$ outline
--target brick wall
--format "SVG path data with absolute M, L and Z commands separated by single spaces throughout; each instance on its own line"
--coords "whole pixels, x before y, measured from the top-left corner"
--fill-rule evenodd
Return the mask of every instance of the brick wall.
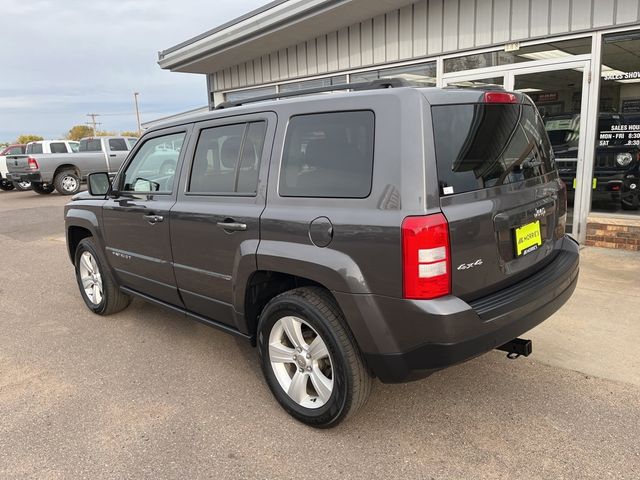
M 590 216 L 587 221 L 587 226 L 586 245 L 600 247 L 622 249 L 636 251 L 640 251 L 640 219 L 637 220 L 632 218 L 627 219 L 603 217 L 594 217 Z

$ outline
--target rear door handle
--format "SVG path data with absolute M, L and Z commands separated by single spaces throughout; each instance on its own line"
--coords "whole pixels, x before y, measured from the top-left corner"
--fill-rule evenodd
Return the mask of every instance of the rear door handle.
M 163 222 L 164 218 L 163 216 L 159 215 L 144 215 L 143 217 L 149 224 L 153 225 L 157 223 Z
M 217 222 L 217 226 L 218 226 L 224 230 L 229 232 L 234 231 L 244 231 L 247 229 L 247 225 L 243 223 L 233 222 Z
M 112 157 L 116 157 L 117 155 L 115 154 L 111 154 L 108 156 Z

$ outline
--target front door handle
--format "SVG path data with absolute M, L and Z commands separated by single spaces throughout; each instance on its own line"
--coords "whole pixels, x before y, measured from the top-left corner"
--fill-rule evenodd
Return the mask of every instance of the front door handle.
M 224 230 L 229 232 L 236 231 L 244 231 L 247 229 L 247 225 L 243 223 L 234 222 L 230 221 L 232 222 L 217 222 L 217 226 L 218 226 Z
M 144 215 L 143 217 L 149 224 L 154 225 L 157 223 L 163 222 L 164 221 L 164 217 L 160 215 Z
M 112 157 L 116 157 L 117 155 L 115 154 L 111 154 L 108 156 Z

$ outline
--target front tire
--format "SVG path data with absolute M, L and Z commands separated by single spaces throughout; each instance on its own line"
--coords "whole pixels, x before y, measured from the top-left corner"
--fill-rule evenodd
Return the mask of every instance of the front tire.
M 80 178 L 75 171 L 71 170 L 64 170 L 55 175 L 54 184 L 55 188 L 60 194 L 65 195 L 71 195 L 75 194 L 79 191 L 81 187 L 81 183 Z
M 34 182 L 33 184 L 32 182 L 32 190 L 36 193 L 42 195 L 46 195 L 52 193 L 55 189 L 54 185 L 43 183 L 39 183 Z
M 83 299 L 90 310 L 99 315 L 109 315 L 121 311 L 130 304 L 131 298 L 119 290 L 106 266 L 105 262 L 98 252 L 98 248 L 93 238 L 89 237 L 80 241 L 75 253 L 75 269 L 77 282 Z
M 258 349 L 266 382 L 279 403 L 293 417 L 308 425 L 319 428 L 333 427 L 358 410 L 367 400 L 371 387 L 371 379 L 354 338 L 346 326 L 343 316 L 332 297 L 323 289 L 316 287 L 303 287 L 286 292 L 272 299 L 263 310 L 258 327 Z

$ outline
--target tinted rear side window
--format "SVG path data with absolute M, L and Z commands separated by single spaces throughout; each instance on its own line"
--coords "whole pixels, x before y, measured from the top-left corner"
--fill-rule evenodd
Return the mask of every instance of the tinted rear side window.
M 287 131 L 281 168 L 279 190 L 281 196 L 344 198 L 365 198 L 370 194 L 373 168 L 374 130 L 375 117 L 372 111 L 353 111 L 295 116 L 290 119 Z
M 8 152 L 7 154 L 10 155 L 16 155 L 23 154 L 25 151 L 25 147 L 11 147 Z
M 50 146 L 51 153 L 68 153 L 66 145 L 63 143 L 55 142 L 57 143 L 51 143 Z
M 198 140 L 189 186 L 189 192 L 205 194 L 233 194 L 256 195 L 260 165 L 266 130 L 266 122 L 260 121 L 247 124 L 239 124 L 214 127 L 202 130 Z
M 84 139 L 80 141 L 79 152 L 97 152 L 102 151 L 101 140 L 99 139 Z
M 35 143 L 27 145 L 26 152 L 28 154 L 42 154 L 43 152 L 43 148 L 42 144 L 38 143 Z
M 432 106 L 432 111 L 436 150 L 436 161 L 441 195 L 457 194 L 525 180 L 549 173 L 555 168 L 552 149 L 545 131 L 543 122 L 535 108 L 529 105 L 479 104 Z
M 109 149 L 112 151 L 128 151 L 128 147 L 124 139 L 123 138 L 120 138 L 116 139 L 109 139 Z

